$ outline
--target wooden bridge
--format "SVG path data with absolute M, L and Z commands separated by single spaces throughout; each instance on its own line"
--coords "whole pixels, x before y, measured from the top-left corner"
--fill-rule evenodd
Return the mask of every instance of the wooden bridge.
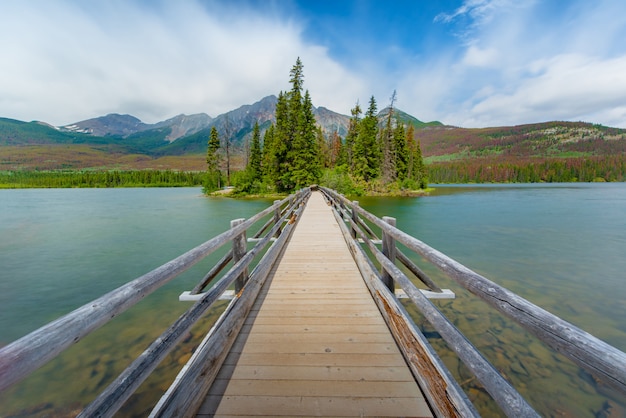
M 77 341 L 226 243 L 233 243 L 230 251 L 208 272 L 195 289 L 180 296 L 195 303 L 86 408 L 79 416 L 113 416 L 199 318 L 233 286 L 231 302 L 150 414 L 154 417 L 189 416 L 410 416 L 479 416 L 475 409 L 397 299 L 400 294 L 408 297 L 472 372 L 508 417 L 538 416 L 536 412 L 428 299 L 432 297 L 454 297 L 450 292 L 439 288 L 395 243 L 399 243 L 436 265 L 467 289 L 529 330 L 553 349 L 561 352 L 622 394 L 626 394 L 626 354 L 510 292 L 397 229 L 393 218 L 379 219 L 330 189 L 302 190 L 248 219 L 233 220 L 231 229 L 162 266 L 30 334 L 0 350 L 0 391 L 15 383 Z M 265 218 L 269 218 L 253 237 L 247 238 L 247 230 Z M 250 264 L 256 260 L 258 265 L 250 272 Z M 372 230 L 380 227 L 380 239 Z M 249 251 L 247 241 L 256 243 Z

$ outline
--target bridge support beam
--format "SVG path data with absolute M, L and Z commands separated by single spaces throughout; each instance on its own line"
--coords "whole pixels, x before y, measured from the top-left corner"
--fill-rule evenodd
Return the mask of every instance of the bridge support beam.
M 388 234 L 383 229 L 382 234 L 382 252 L 391 262 L 395 264 L 396 257 L 397 253 L 395 240 L 392 236 Z M 383 266 L 381 266 L 381 278 L 386 287 L 394 294 L 395 292 L 395 285 L 393 277 L 387 272 Z M 382 218 L 384 222 L 392 226 L 396 227 L 396 218 L 386 216 Z
M 357 208 L 359 207 L 359 202 L 357 201 L 353 201 L 352 204 L 352 210 L 351 208 L 352 214 L 352 219 L 354 223 L 354 225 L 358 225 L 358 213 L 356 209 Z M 355 228 L 351 229 L 352 238 L 356 239 L 357 237 L 357 232 Z
M 233 239 L 232 244 L 233 264 L 236 264 L 240 259 L 244 257 L 247 251 L 247 246 L 246 231 L 244 230 L 241 234 L 237 236 Z M 238 294 L 243 288 L 248 278 L 249 273 L 247 267 L 242 274 L 236 279 L 235 284 L 235 293 Z M 232 220 L 231 223 L 231 228 L 233 228 L 245 221 L 245 219 L 241 218 L 240 219 Z
M 277 206 L 274 212 L 274 223 L 277 224 L 280 222 L 281 214 L 281 209 L 279 205 L 277 204 L 281 202 L 279 200 L 275 200 L 273 204 Z M 275 234 L 275 238 L 279 237 L 281 233 L 281 229 L 280 226 Z

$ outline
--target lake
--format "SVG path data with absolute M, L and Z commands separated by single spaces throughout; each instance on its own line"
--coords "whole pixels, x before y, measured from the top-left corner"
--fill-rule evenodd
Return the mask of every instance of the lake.
M 499 284 L 626 352 L 626 184 L 573 184 L 438 186 L 431 196 L 416 198 L 359 198 L 361 206 L 376 214 L 397 217 L 397 226 Z M 0 190 L 0 346 L 5 344 L 160 265 L 227 229 L 231 219 L 250 216 L 271 204 L 271 200 L 240 200 L 203 197 L 199 188 L 164 189 L 74 189 Z M 178 294 L 193 287 L 221 253 L 212 256 L 62 354 L 21 383 L 0 394 L 0 416 L 73 416 L 123 370 L 154 338 L 189 306 L 177 300 Z M 416 256 L 415 260 L 443 287 L 454 289 L 457 299 L 435 302 L 543 416 L 593 416 L 608 406 L 623 413 L 626 402 L 608 389 L 597 385 L 590 376 L 484 305 Z M 119 416 L 145 416 L 147 406 L 156 400 L 180 365 L 177 357 L 187 358 L 194 345 L 219 313 L 218 306 L 162 365 L 156 378 L 150 378 L 124 408 Z M 483 414 L 498 416 L 483 391 L 418 313 L 407 306 L 444 360 Z

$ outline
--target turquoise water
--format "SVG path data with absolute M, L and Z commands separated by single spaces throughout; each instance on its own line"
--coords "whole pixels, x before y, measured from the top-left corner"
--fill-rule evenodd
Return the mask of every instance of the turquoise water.
M 528 185 L 440 186 L 431 196 L 419 198 L 360 198 L 361 205 L 377 215 L 395 216 L 399 227 L 491 279 L 626 352 L 626 184 L 563 184 L 559 185 Z M 203 197 L 199 188 L 172 189 L 92 189 L 0 190 L 0 345 L 13 341 L 51 320 L 156 267 L 228 228 L 229 220 L 252 215 L 272 203 L 267 200 L 239 200 Z M 192 287 L 220 254 L 216 254 L 69 350 L 28 379 L 0 395 L 0 416 L 72 416 L 110 382 L 118 373 L 188 306 L 176 300 L 179 293 Z M 433 269 L 423 266 L 434 278 L 457 292 L 457 300 L 436 302 L 466 334 L 544 416 L 594 416 L 606 402 L 623 413 L 626 403 L 560 356 L 550 352 L 531 337 L 489 309 Z M 186 357 L 202 331 L 198 330 L 163 366 L 163 379 L 147 382 L 119 416 L 144 416 L 146 407 L 157 398 L 179 366 L 176 356 Z M 497 416 L 479 385 L 475 383 L 434 332 L 427 333 L 450 369 L 458 376 L 485 416 Z M 417 321 L 427 332 L 429 328 L 415 312 Z
M 441 186 L 430 197 L 389 199 L 361 198 L 361 205 L 377 215 L 395 216 L 399 227 L 479 273 L 616 347 L 626 352 L 626 185 L 621 184 L 561 184 L 517 185 Z M 543 416 L 599 416 L 610 407 L 616 416 L 626 416 L 626 400 L 603 386 L 563 357 L 545 349 L 544 345 L 482 303 L 433 268 L 420 264 L 443 286 L 452 288 L 457 294 L 457 300 L 436 303 L 497 368 L 502 371 Z M 465 383 L 464 388 L 479 405 L 480 412 L 489 416 L 496 415 L 481 389 L 446 347 L 441 339 L 431 340 L 448 366 Z
M 5 345 L 54 319 L 155 268 L 229 228 L 229 220 L 250 216 L 271 205 L 269 200 L 236 200 L 224 198 L 205 198 L 199 188 L 139 189 L 74 189 L 0 190 L 0 345 Z M 115 377 L 190 305 L 177 300 L 182 291 L 191 289 L 224 251 L 220 251 L 200 263 L 61 355 L 20 384 L 0 395 L 0 417 L 19 413 L 25 416 L 73 416 Z M 169 358 L 170 366 L 160 373 L 165 379 L 146 384 L 139 396 L 129 402 L 130 406 L 121 416 L 143 416 L 145 405 L 152 402 L 175 371 L 178 362 Z M 200 330 L 175 355 L 185 357 L 199 337 Z

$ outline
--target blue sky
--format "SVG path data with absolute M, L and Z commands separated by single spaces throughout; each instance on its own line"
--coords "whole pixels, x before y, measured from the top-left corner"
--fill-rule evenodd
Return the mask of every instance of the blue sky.
M 289 71 L 298 56 L 304 61 L 305 87 L 310 91 L 314 104 L 347 114 L 357 101 L 365 105 L 373 94 L 381 108 L 386 106 L 393 91 L 397 91 L 397 107 L 420 119 L 467 127 L 501 126 L 556 120 L 585 121 L 626 128 L 626 3 L 622 0 L 449 0 L 443 1 L 213 0 L 0 0 L 0 43 L 3 47 L 0 69 L 0 116 L 24 120 L 42 120 L 58 126 L 109 113 L 129 113 L 151 123 L 181 114 L 204 113 L 215 116 L 288 88 Z

